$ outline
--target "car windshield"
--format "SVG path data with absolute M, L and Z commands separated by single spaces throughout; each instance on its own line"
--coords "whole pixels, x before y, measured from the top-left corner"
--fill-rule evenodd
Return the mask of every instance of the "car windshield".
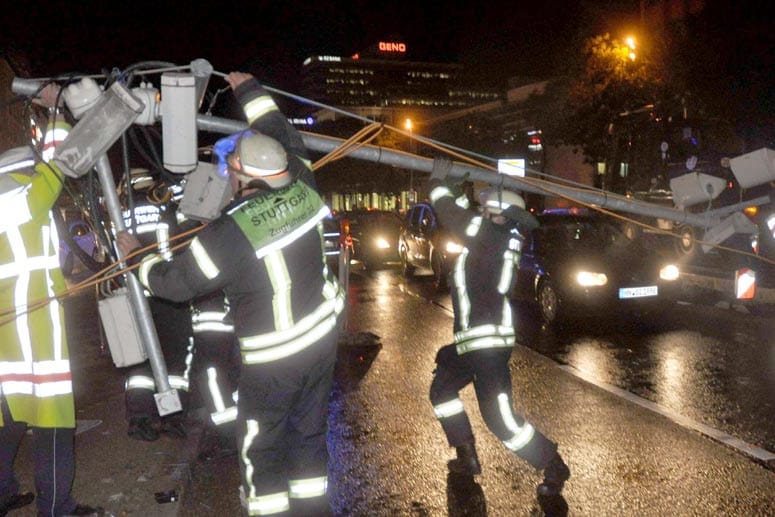
M 399 232 L 401 221 L 395 214 L 383 212 L 369 212 L 355 216 L 350 219 L 350 227 L 352 233 L 358 233 L 358 231 L 379 228 L 395 233 Z
M 628 240 L 624 233 L 614 224 L 603 221 L 591 221 L 575 220 L 575 221 L 543 226 L 540 239 L 548 246 L 557 247 L 574 250 L 583 249 L 591 249 L 604 250 L 613 246 L 626 245 Z

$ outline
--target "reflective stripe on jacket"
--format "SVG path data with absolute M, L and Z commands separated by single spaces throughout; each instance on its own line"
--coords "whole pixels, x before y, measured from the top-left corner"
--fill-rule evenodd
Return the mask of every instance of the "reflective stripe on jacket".
M 0 360 L 0 388 L 7 401 L 14 420 L 40 427 L 75 427 L 71 374 L 62 305 L 55 299 L 41 306 L 31 305 L 54 297 L 67 289 L 59 265 L 59 240 L 54 222 L 50 211 L 62 189 L 63 177 L 53 164 L 38 163 L 32 171 L 3 174 L 3 190 L 0 194 L 0 219 L 5 220 L 0 237 Z M 17 184 L 9 189 L 11 179 Z
M 451 292 L 455 315 L 454 338 L 458 354 L 481 350 L 513 347 L 515 340 L 515 332 L 509 295 L 514 269 L 519 257 L 522 242 L 519 234 L 505 226 L 495 224 L 472 211 L 464 208 L 454 198 L 449 188 L 442 185 L 431 189 L 430 198 L 442 223 L 465 247 L 456 260 L 451 277 Z

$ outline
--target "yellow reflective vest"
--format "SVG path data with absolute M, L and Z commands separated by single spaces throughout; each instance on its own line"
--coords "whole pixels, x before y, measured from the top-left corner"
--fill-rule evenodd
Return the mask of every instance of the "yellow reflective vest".
M 62 305 L 56 300 L 40 305 L 33 305 L 63 292 L 66 286 L 59 264 L 59 241 L 51 210 L 62 189 L 63 177 L 54 165 L 40 162 L 32 169 L 0 175 L 0 389 L 7 401 L 14 420 L 38 427 L 75 427 L 72 381 Z

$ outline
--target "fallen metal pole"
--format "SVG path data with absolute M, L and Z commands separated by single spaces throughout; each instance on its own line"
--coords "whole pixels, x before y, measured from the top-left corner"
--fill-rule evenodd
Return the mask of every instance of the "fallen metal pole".
M 153 374 L 157 391 L 154 395 L 159 415 L 162 416 L 179 411 L 183 408 L 177 391 L 170 387 L 166 365 L 155 328 L 152 315 L 142 287 L 134 272 L 127 272 L 125 276 L 128 288 L 128 292 L 139 330 Z M 106 155 L 102 155 L 97 161 L 96 167 L 109 216 L 113 225 L 117 232 L 126 230 L 115 183 L 110 163 Z M 121 251 L 116 249 L 121 267 L 125 267 Z
M 141 285 L 135 274 L 130 272 L 125 275 L 130 300 L 141 337 L 153 374 L 157 391 L 154 395 L 157 408 L 160 416 L 180 411 L 182 407 L 180 399 L 176 390 L 170 387 L 166 365 L 161 349 L 151 313 Z M 97 160 L 95 166 L 98 175 L 109 216 L 116 231 L 126 230 L 124 223 L 115 183 L 109 160 L 103 153 Z M 21 95 L 34 96 L 39 92 L 41 87 L 45 82 L 39 80 L 14 78 L 12 82 L 12 92 Z M 125 267 L 120 250 L 116 249 L 121 266 Z
M 730 211 L 731 207 L 703 213 L 693 213 L 674 208 L 660 206 L 609 192 L 578 187 L 568 187 L 555 183 L 533 178 L 523 179 L 509 176 L 455 161 L 450 172 L 451 177 L 462 178 L 466 176 L 470 179 L 490 184 L 552 197 L 560 197 L 610 210 L 669 220 L 702 228 L 709 228 L 720 222 L 723 216 Z M 347 156 L 353 158 L 431 173 L 433 160 L 401 151 L 370 145 L 363 145 L 352 150 Z M 199 130 L 217 133 L 229 134 L 246 129 L 248 126 L 245 122 L 199 114 L 196 119 Z M 302 132 L 304 143 L 308 149 L 323 153 L 330 153 L 342 145 L 343 139 L 310 133 Z M 741 209 L 750 206 L 762 204 L 769 201 L 769 197 L 765 196 L 735 205 Z

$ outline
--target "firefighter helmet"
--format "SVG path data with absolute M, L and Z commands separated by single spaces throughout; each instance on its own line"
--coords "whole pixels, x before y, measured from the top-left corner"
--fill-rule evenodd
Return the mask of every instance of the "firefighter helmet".
M 525 203 L 520 195 L 512 191 L 493 188 L 487 188 L 479 192 L 479 199 L 480 205 L 491 213 L 499 215 L 504 211 L 512 206 L 525 209 Z
M 494 188 L 488 188 L 479 193 L 480 205 L 492 214 L 502 216 L 505 222 L 501 223 L 518 228 L 519 231 L 524 234 L 539 226 L 537 219 L 530 212 L 525 209 L 525 203 L 522 197 L 515 192 L 507 190 L 502 190 Z
M 155 185 L 156 179 L 152 173 L 148 169 L 142 168 L 132 168 L 130 171 L 130 177 L 131 189 L 135 191 L 143 191 L 148 190 Z
M 248 131 L 241 136 L 236 143 L 234 150 L 229 156 L 227 161 L 229 167 L 240 181 L 250 184 L 257 181 L 263 183 L 271 189 L 277 189 L 286 186 L 292 182 L 293 178 L 288 170 L 288 163 L 286 151 L 278 141 L 264 134 Z

